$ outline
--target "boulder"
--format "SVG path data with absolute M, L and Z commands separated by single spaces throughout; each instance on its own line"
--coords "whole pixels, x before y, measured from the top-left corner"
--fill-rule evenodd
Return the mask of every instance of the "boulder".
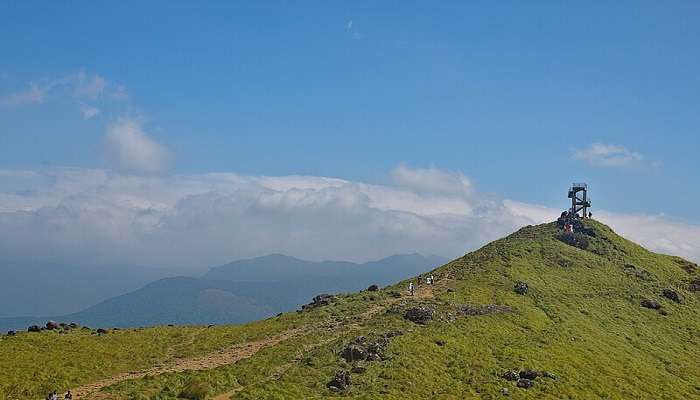
M 676 303 L 681 303 L 681 298 L 680 296 L 675 290 L 667 288 L 668 289 L 663 289 L 662 294 L 665 297 L 671 300 Z
M 433 309 L 425 306 L 416 307 L 410 308 L 404 313 L 404 318 L 415 323 L 420 324 L 427 324 L 433 319 L 434 311 Z
M 336 300 L 336 296 L 328 294 L 320 294 L 313 298 L 311 303 L 302 306 L 302 309 L 305 310 L 315 308 L 317 307 L 330 305 L 332 303 Z
M 41 330 L 41 328 L 37 325 L 32 325 L 28 327 L 27 331 L 30 332 L 40 332 Z
M 327 384 L 328 388 L 334 391 L 342 391 L 346 389 L 351 383 L 351 376 L 349 372 L 345 370 L 342 370 L 337 372 L 333 378 Z
M 376 341 L 370 342 L 367 346 L 367 350 L 368 354 L 367 359 L 371 361 L 382 361 L 382 354 L 383 354 L 387 344 L 388 344 L 388 340 L 386 338 L 382 338 Z
M 527 283 L 521 281 L 517 281 L 514 286 L 514 290 L 517 294 L 524 295 L 528 293 L 529 288 Z
M 7 335 L 10 336 L 14 336 L 16 335 L 16 331 L 12 330 L 11 330 L 7 332 Z
M 532 380 L 536 379 L 539 375 L 538 371 L 528 369 L 524 369 L 524 370 L 519 371 L 519 378 L 523 379 Z
M 532 387 L 534 384 L 534 382 L 532 380 L 523 378 L 518 380 L 517 385 L 518 387 L 527 389 Z
M 342 351 L 341 355 L 345 360 L 349 362 L 360 361 L 366 360 L 368 356 L 368 350 L 363 346 L 359 344 L 350 344 Z
M 658 310 L 661 308 L 661 304 L 656 301 L 657 300 L 649 299 L 643 299 L 640 304 L 643 307 L 651 309 Z
M 367 291 L 369 291 L 374 292 L 379 291 L 379 286 L 375 284 L 368 286 Z
M 435 343 L 436 345 L 441 346 L 441 347 L 446 345 L 446 341 L 441 339 L 439 339 L 435 341 Z
M 60 326 L 54 321 L 50 320 L 46 322 L 45 327 L 48 330 L 53 330 L 58 328 Z
M 503 378 L 509 381 L 516 381 L 521 378 L 520 377 L 518 371 L 510 370 L 506 371 L 502 374 L 502 376 Z
M 589 247 L 589 242 L 586 236 L 580 233 L 575 233 L 565 232 L 558 236 L 559 240 L 571 246 L 576 247 L 580 249 L 585 250 Z
M 107 334 L 108 332 L 109 331 L 103 328 L 98 328 L 96 331 L 97 334 Z

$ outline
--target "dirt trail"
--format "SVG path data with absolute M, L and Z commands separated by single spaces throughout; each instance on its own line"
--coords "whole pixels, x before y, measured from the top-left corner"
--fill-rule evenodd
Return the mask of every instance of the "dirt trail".
M 416 288 L 414 297 L 408 296 L 400 298 L 392 298 L 371 307 L 362 314 L 358 315 L 364 320 L 367 320 L 396 303 L 402 299 L 425 299 L 434 297 L 433 289 L 433 285 L 422 285 Z M 304 351 L 299 354 L 289 362 L 284 364 L 277 368 L 266 378 L 260 381 L 255 384 L 265 383 L 275 380 L 280 379 L 282 375 L 296 364 L 302 360 L 304 355 L 313 349 L 336 340 L 339 334 L 337 334 L 321 342 L 304 347 Z M 246 388 L 246 386 L 239 386 L 239 387 L 213 397 L 212 400 L 230 400 L 232 396 Z M 360 324 L 357 322 L 349 324 L 345 324 L 343 333 L 347 333 L 347 330 L 352 329 L 359 328 Z M 334 328 L 340 327 L 338 323 Z
M 158 375 L 166 373 L 180 372 L 192 370 L 202 370 L 214 368 L 225 365 L 231 364 L 250 357 L 262 349 L 268 347 L 273 346 L 285 340 L 304 334 L 306 330 L 299 328 L 295 328 L 265 339 L 240 344 L 221 350 L 217 352 L 194 358 L 177 360 L 166 365 L 151 368 L 136 372 L 122 373 L 100 381 L 85 385 L 73 390 L 74 397 L 77 399 L 85 397 L 96 392 L 105 387 L 113 385 L 126 380 L 141 378 L 151 375 Z
M 210 369 L 231 364 L 250 357 L 265 348 L 276 345 L 283 341 L 308 333 L 310 329 L 294 328 L 268 338 L 240 344 L 212 353 L 199 357 L 170 361 L 165 365 L 154 367 L 140 371 L 123 373 L 95 382 L 87 384 L 73 390 L 74 398 L 79 399 L 94 394 L 104 388 L 126 380 L 135 379 L 167 373 L 173 373 L 186 371 Z M 401 299 L 396 298 L 379 303 L 359 316 L 365 321 Z M 404 296 L 403 299 L 417 298 L 422 299 L 434 297 L 433 286 L 423 285 L 417 287 L 415 296 Z M 288 363 L 277 368 L 266 380 L 278 379 L 290 368 L 303 357 L 299 355 Z M 213 400 L 227 400 L 234 394 L 244 388 L 243 386 L 217 396 Z M 171 356 L 175 356 L 177 348 L 189 345 L 193 342 L 199 332 L 193 335 L 192 340 L 175 347 L 167 353 Z M 330 339 L 312 346 L 304 352 L 335 339 L 335 336 Z M 358 327 L 359 323 L 355 323 L 345 327 L 346 329 Z M 95 398 L 99 399 L 104 396 L 96 395 Z

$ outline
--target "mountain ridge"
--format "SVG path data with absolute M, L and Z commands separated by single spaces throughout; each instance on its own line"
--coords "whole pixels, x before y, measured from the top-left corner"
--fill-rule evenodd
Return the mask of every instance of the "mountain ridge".
M 340 261 L 311 262 L 284 255 L 277 254 L 236 261 L 211 270 L 233 265 L 237 268 L 238 276 L 213 275 L 208 273 L 201 278 L 181 276 L 161 278 L 135 290 L 112 297 L 74 313 L 57 316 L 0 318 L 0 330 L 25 329 L 28 325 L 42 324 L 48 320 L 75 322 L 85 325 L 115 327 L 149 326 L 171 324 L 211 324 L 240 323 L 268 317 L 283 311 L 289 311 L 299 307 L 321 292 L 339 293 L 361 290 L 372 284 L 385 285 L 444 263 L 446 259 L 436 256 L 423 256 L 415 253 L 407 255 L 396 255 L 362 264 Z
M 25 333 L 0 342 L 0 349 L 9 361 L 0 361 L 0 371 L 12 370 L 16 377 L 32 376 L 32 366 L 23 366 L 5 342 L 33 340 L 35 351 L 64 352 L 79 344 L 85 352 L 105 341 L 145 340 L 153 335 L 173 335 L 180 357 L 185 350 L 197 360 L 200 355 L 240 351 L 235 363 L 178 369 L 178 359 L 161 350 L 155 360 L 135 360 L 132 353 L 116 350 L 109 355 L 109 367 L 98 372 L 105 378 L 127 369 L 139 371 L 164 362 L 163 371 L 134 379 L 111 381 L 84 398 L 116 399 L 173 399 L 192 394 L 190 398 L 241 399 L 280 398 L 331 399 L 343 398 L 400 400 L 405 398 L 544 399 L 584 398 L 635 399 L 683 399 L 700 397 L 700 310 L 700 271 L 696 264 L 677 257 L 655 254 L 615 234 L 609 227 L 592 220 L 585 220 L 586 233 L 565 234 L 553 223 L 527 227 L 421 275 L 434 275 L 435 285 L 420 284 L 415 297 L 407 293 L 408 282 L 418 283 L 417 276 L 402 280 L 379 290 L 342 294 L 299 312 L 288 313 L 243 325 L 211 328 L 189 327 L 156 328 L 111 332 L 103 337 L 76 332 L 59 335 L 49 332 L 35 334 Z M 43 382 L 58 382 L 61 388 L 96 380 L 84 371 L 59 362 L 54 366 L 41 366 L 51 372 Z M 0 372 L 0 382 L 12 380 Z M 10 382 L 2 387 L 18 390 Z M 59 374 L 63 380 L 50 378 Z

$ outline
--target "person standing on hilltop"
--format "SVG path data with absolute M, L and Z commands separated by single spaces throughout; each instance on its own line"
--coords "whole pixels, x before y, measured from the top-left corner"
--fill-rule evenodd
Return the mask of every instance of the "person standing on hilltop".
M 415 291 L 415 287 L 413 282 L 410 282 L 409 285 L 409 291 L 411 296 L 414 296 Z

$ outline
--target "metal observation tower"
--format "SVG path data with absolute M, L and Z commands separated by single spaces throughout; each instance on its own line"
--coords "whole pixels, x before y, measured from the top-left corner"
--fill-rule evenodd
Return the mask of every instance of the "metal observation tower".
M 588 218 L 588 208 L 591 207 L 591 201 L 587 194 L 587 183 L 573 183 L 571 187 L 568 192 L 568 198 L 572 199 L 572 204 L 570 209 L 570 213 L 579 217 L 584 218 Z M 582 211 L 582 215 L 578 214 Z

